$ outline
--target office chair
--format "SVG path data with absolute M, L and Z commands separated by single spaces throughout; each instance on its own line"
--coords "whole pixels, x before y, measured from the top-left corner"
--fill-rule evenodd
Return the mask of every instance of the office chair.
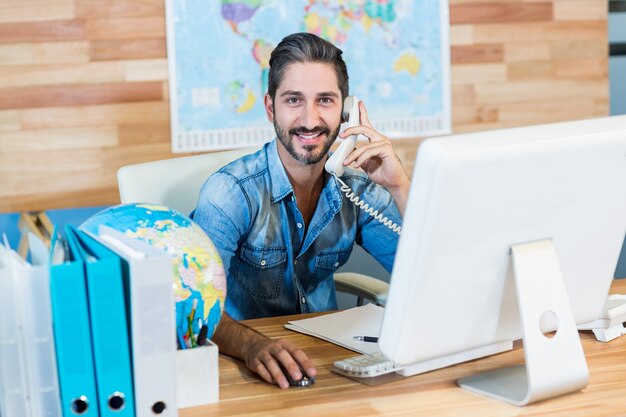
M 119 191 L 122 203 L 140 202 L 159 204 L 175 209 L 187 215 L 195 208 L 201 187 L 207 178 L 213 173 L 226 164 L 244 155 L 254 152 L 259 148 L 244 148 L 230 151 L 217 152 L 130 165 L 121 167 L 117 173 Z M 334 275 L 335 286 L 337 291 L 357 296 L 357 305 L 362 305 L 365 299 L 370 300 L 379 305 L 385 305 L 388 288 L 388 283 L 366 275 L 353 272 L 341 272 Z M 350 260 L 348 260 L 348 267 L 343 269 L 349 269 Z

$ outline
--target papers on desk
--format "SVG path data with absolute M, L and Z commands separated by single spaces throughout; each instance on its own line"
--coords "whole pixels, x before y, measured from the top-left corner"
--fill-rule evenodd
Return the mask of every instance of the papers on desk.
M 332 343 L 362 354 L 372 355 L 380 352 L 378 343 L 367 342 L 355 340 L 353 336 L 379 336 L 383 318 L 384 308 L 371 304 L 308 319 L 288 321 L 285 328 L 325 340 Z M 396 372 L 404 377 L 418 374 L 510 350 L 514 347 L 512 341 L 502 341 L 456 353 L 441 356 L 411 364 Z M 359 378 L 360 381 L 368 378 Z
M 307 319 L 289 321 L 285 326 L 285 328 L 322 339 L 362 354 L 371 354 L 379 352 L 378 343 L 367 342 L 355 340 L 353 336 L 371 336 L 378 337 L 380 332 L 384 310 L 382 307 L 371 304 L 366 305 L 325 315 Z

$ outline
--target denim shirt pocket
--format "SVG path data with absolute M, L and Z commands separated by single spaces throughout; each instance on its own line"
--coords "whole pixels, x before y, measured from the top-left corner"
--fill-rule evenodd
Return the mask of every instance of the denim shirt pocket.
M 267 300 L 277 298 L 279 295 L 282 282 L 285 272 L 287 256 L 287 252 L 286 248 L 267 247 L 256 247 L 245 244 L 241 246 L 240 255 L 240 260 L 237 271 L 235 275 L 237 280 L 249 294 L 257 298 Z
M 317 255 L 315 262 L 315 267 L 313 275 L 316 281 L 312 283 L 310 279 L 307 286 L 311 291 L 313 286 L 317 286 L 319 282 L 325 280 L 330 276 L 340 267 L 346 263 L 351 253 L 352 248 L 346 250 L 342 250 L 320 251 Z
M 315 265 L 315 269 L 316 273 L 320 269 L 333 272 L 341 266 L 346 263 L 349 257 L 352 250 L 351 248 L 346 250 L 340 251 L 335 250 L 331 251 L 322 251 L 318 253 Z

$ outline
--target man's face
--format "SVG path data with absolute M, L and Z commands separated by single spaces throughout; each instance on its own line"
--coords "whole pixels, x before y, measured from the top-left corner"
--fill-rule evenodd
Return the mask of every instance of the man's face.
M 276 92 L 274 102 L 266 93 L 265 100 L 265 106 L 269 120 L 273 122 L 278 139 L 289 155 L 299 162 L 306 165 L 315 164 L 324 158 L 338 134 L 341 121 L 342 99 L 334 69 L 329 63 L 291 63 L 286 69 L 283 80 Z

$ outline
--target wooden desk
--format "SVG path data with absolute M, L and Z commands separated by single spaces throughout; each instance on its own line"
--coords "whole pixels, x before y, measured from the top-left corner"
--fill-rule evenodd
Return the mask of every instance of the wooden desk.
M 220 356 L 220 403 L 181 410 L 180 417 L 219 416 L 279 416 L 318 417 L 341 416 L 357 417 L 368 416 L 499 416 L 539 415 L 544 416 L 613 416 L 626 414 L 626 336 L 607 343 L 597 342 L 591 332 L 582 332 L 581 337 L 590 372 L 590 383 L 584 390 L 520 408 L 470 393 L 458 387 L 455 382 L 458 378 L 499 367 L 523 363 L 523 350 L 518 348 L 512 351 L 377 386 L 366 386 L 331 372 L 332 363 L 336 360 L 355 355 L 355 353 L 321 340 L 283 329 L 283 325 L 290 317 L 249 320 L 247 323 L 269 337 L 286 337 L 301 346 L 317 365 L 318 375 L 315 385 L 309 388 L 292 388 L 285 390 L 262 382 L 247 370 L 241 362 L 225 356 Z M 626 279 L 614 281 L 612 292 L 626 294 Z

